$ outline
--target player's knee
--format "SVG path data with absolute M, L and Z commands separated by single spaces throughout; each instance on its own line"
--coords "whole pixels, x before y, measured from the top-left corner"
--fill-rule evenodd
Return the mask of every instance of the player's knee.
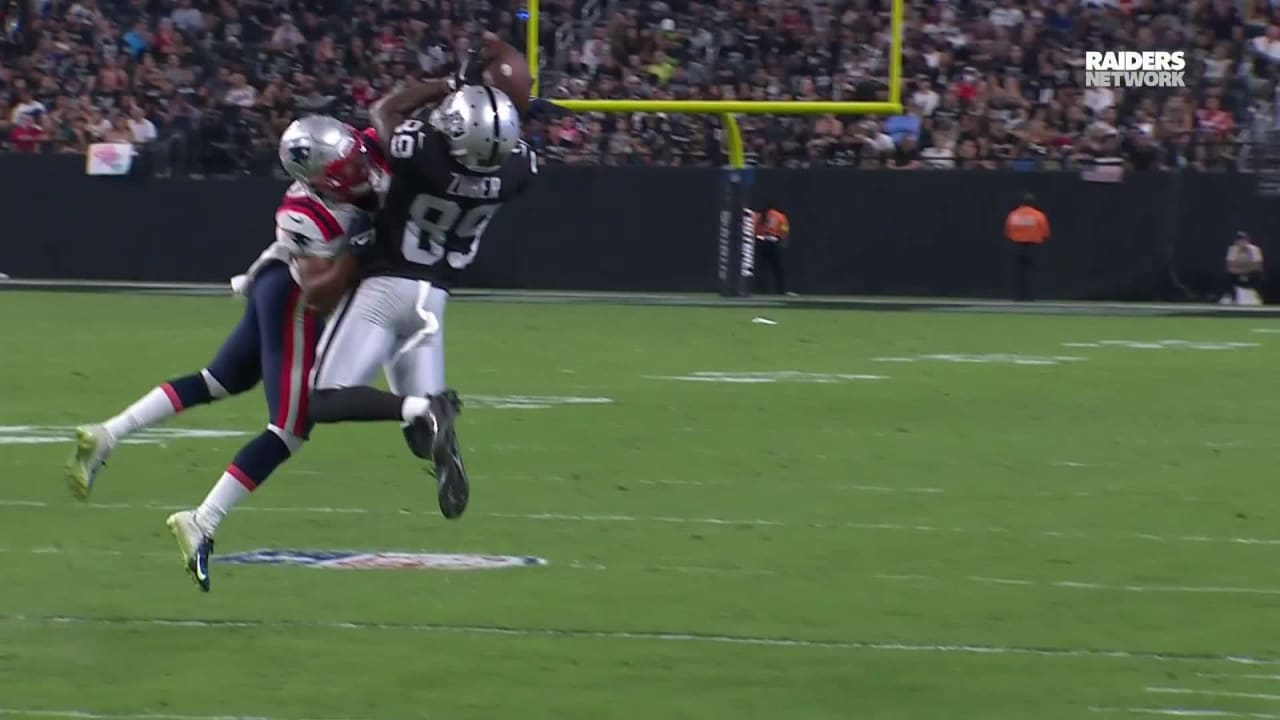
M 298 436 L 288 431 L 273 424 L 269 424 L 266 429 L 276 436 L 285 446 L 291 455 L 297 453 L 305 443 L 306 439 Z

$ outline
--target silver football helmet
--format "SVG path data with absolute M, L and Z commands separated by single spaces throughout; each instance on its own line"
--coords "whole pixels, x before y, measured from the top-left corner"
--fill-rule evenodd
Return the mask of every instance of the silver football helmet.
M 354 128 L 332 117 L 315 115 L 301 118 L 291 123 L 282 135 L 279 146 L 279 157 L 284 168 L 291 177 L 323 195 L 346 202 L 357 200 L 372 190 L 371 167 L 363 140 Z
M 431 126 L 443 135 L 448 143 L 451 155 L 464 167 L 475 172 L 489 173 L 497 171 L 516 146 L 520 136 L 519 114 L 509 97 L 500 90 L 487 86 L 469 85 L 460 88 L 442 101 L 431 113 L 429 119 Z

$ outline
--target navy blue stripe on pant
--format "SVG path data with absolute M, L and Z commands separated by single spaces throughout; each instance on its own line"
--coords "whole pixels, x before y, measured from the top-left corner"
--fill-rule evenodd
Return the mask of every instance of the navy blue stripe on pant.
M 274 262 L 261 269 L 250 286 L 243 315 L 226 339 L 208 367 L 210 374 L 231 394 L 238 394 L 253 388 L 261 379 L 267 404 L 269 423 L 299 438 L 306 438 L 310 428 L 307 413 L 310 374 L 315 361 L 315 348 L 322 324 L 321 317 L 305 308 L 301 289 L 293 279 L 285 262 Z

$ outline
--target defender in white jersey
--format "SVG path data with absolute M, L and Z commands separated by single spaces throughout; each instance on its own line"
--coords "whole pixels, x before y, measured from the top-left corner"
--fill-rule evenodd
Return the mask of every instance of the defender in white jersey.
M 415 114 L 441 86 L 402 91 L 370 109 L 388 154 L 392 180 L 379 220 L 376 245 L 363 250 L 361 282 L 340 304 L 322 339 L 315 373 L 311 415 L 319 423 L 355 420 L 401 420 L 411 452 L 432 462 L 441 513 L 450 520 L 463 514 L 469 499 L 469 486 L 452 423 L 461 405 L 445 382 L 444 315 L 449 289 L 478 253 L 482 232 L 504 203 L 524 192 L 537 172 L 536 156 L 520 139 L 519 115 L 513 102 L 497 88 L 469 83 L 464 71 L 461 85 L 432 109 Z M 391 392 L 379 391 L 368 384 L 381 366 L 386 368 Z
M 322 315 L 312 306 L 340 296 L 347 286 L 350 262 L 344 260 L 349 245 L 371 242 L 374 234 L 373 217 L 387 183 L 386 166 L 376 142 L 335 119 L 317 116 L 300 119 L 290 126 L 281 139 L 281 160 L 295 178 L 276 212 L 276 239 L 244 274 L 232 279 L 233 289 L 247 300 L 244 314 L 210 364 L 199 371 L 162 384 L 106 422 L 77 429 L 77 450 L 68 467 L 68 481 L 75 496 L 87 500 L 97 474 L 112 449 L 132 433 L 190 408 L 249 390 L 262 380 L 269 410 L 267 428 L 239 451 L 199 508 L 173 514 L 167 521 L 179 544 L 186 567 L 203 591 L 209 589 L 208 561 L 217 527 L 229 510 L 263 483 L 271 473 L 301 447 L 309 432 L 308 406 L 316 343 L 322 329 Z

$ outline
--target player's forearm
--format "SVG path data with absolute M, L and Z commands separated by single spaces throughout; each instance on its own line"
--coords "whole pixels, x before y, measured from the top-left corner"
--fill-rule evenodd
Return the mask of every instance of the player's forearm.
M 453 83 L 448 79 L 432 79 L 396 92 L 377 101 L 370 109 L 372 122 L 380 138 L 387 139 L 391 136 L 394 129 L 418 110 L 426 105 L 440 101 L 453 91 Z
M 310 266 L 299 273 L 307 306 L 315 310 L 326 313 L 334 308 L 353 283 L 358 273 L 358 261 L 350 255 L 344 255 L 331 262 L 323 263 L 303 263 Z

